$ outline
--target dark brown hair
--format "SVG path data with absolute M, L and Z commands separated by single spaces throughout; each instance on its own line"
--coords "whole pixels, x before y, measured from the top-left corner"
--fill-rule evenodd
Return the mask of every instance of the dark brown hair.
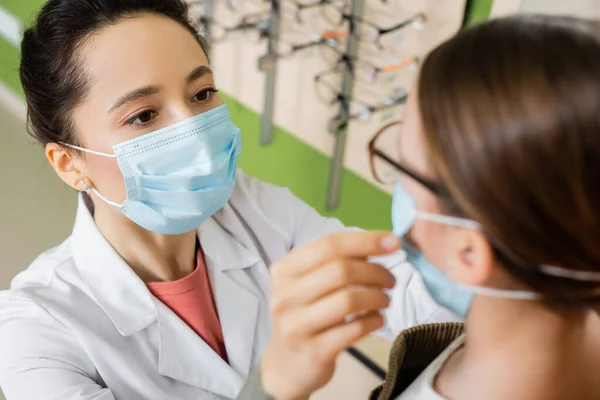
M 88 91 L 89 80 L 78 59 L 78 50 L 86 39 L 103 28 L 117 23 L 123 19 L 151 13 L 164 15 L 179 23 L 193 35 L 208 55 L 208 47 L 204 39 L 190 23 L 187 6 L 182 0 L 48 0 L 42 8 L 33 26 L 25 31 L 21 47 L 20 75 L 27 102 L 29 132 L 42 144 L 53 143 L 62 143 L 77 144 L 74 130 L 70 118 L 71 111 L 81 101 Z
M 447 213 L 475 220 L 483 225 L 500 262 L 513 276 L 558 303 L 587 304 L 599 301 L 597 288 L 600 284 L 553 277 L 541 273 L 539 265 L 552 265 L 574 270 L 600 272 L 600 23 L 563 17 L 520 16 L 490 21 L 462 32 L 434 50 L 424 62 L 418 85 L 419 108 L 432 164 L 445 194 L 440 198 Z

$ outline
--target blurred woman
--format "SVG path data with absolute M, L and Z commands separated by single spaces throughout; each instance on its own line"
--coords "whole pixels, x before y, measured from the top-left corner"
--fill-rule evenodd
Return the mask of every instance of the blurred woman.
M 370 147 L 374 165 L 386 164 L 398 172 L 392 210 L 395 235 L 403 238 L 402 247 L 437 303 L 466 318 L 464 332 L 461 324 L 433 324 L 412 328 L 399 335 L 392 349 L 387 380 L 370 398 L 407 400 L 530 399 L 600 399 L 600 217 L 600 23 L 559 17 L 523 16 L 491 21 L 462 32 L 437 48 L 425 60 L 403 124 L 397 131 L 398 155 L 391 153 L 375 138 Z M 338 352 L 320 346 L 319 338 L 338 328 L 314 330 L 305 325 L 291 330 L 289 315 L 327 305 L 330 295 L 308 290 L 303 279 L 288 279 L 293 272 L 284 264 L 273 267 L 273 337 L 259 370 L 252 376 L 239 399 L 261 399 L 261 387 L 276 400 L 304 399 L 330 379 Z M 309 278 L 316 282 L 322 273 L 317 267 Z

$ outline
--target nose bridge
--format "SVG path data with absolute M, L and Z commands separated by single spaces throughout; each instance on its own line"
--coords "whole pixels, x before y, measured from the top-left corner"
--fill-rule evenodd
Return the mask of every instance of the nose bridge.
M 182 121 L 193 117 L 196 115 L 196 111 L 193 108 L 192 104 L 183 99 L 173 103 L 172 107 L 173 123 L 181 122 Z

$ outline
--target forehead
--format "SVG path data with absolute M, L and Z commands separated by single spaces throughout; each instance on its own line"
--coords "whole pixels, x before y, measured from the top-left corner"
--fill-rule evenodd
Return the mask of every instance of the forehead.
M 150 84 L 158 85 L 167 84 L 170 79 L 180 80 L 194 68 L 200 65 L 208 65 L 208 60 L 196 38 L 184 27 L 177 22 L 165 16 L 150 14 L 132 18 L 128 18 L 101 30 L 87 41 L 81 51 L 80 56 L 88 73 L 96 83 L 101 82 L 97 89 L 105 93 L 116 92 L 122 93 L 126 91 Z

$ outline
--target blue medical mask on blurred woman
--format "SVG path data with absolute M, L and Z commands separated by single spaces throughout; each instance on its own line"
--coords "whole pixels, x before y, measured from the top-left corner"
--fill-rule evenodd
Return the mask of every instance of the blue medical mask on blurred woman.
M 236 177 L 236 161 L 241 151 L 241 130 L 233 124 L 227 106 L 222 105 L 211 110 L 175 124 L 113 146 L 113 154 L 107 154 L 67 144 L 63 145 L 96 155 L 116 159 L 125 182 L 128 198 L 121 204 L 108 199 L 94 188 L 90 188 L 82 181 L 83 187 L 88 193 L 92 192 L 105 202 L 115 207 L 135 223 L 151 231 L 164 234 L 180 234 L 193 230 L 219 210 L 227 203 L 233 191 Z
M 464 319 L 468 312 L 475 294 L 502 298 L 522 300 L 538 300 L 542 298 L 540 294 L 528 291 L 504 290 L 478 286 L 465 285 L 449 279 L 444 270 L 433 265 L 429 262 L 422 252 L 412 245 L 406 235 L 418 220 L 427 221 L 440 224 L 482 231 L 482 226 L 478 223 L 468 219 L 418 211 L 415 200 L 410 194 L 400 183 L 396 183 L 392 206 L 393 233 L 402 239 L 402 249 L 406 253 L 407 261 L 414 266 L 422 278 L 428 291 L 436 303 L 450 310 Z M 539 267 L 540 271 L 548 275 L 583 281 L 600 281 L 600 274 L 592 272 L 579 272 L 555 266 L 544 265 Z

